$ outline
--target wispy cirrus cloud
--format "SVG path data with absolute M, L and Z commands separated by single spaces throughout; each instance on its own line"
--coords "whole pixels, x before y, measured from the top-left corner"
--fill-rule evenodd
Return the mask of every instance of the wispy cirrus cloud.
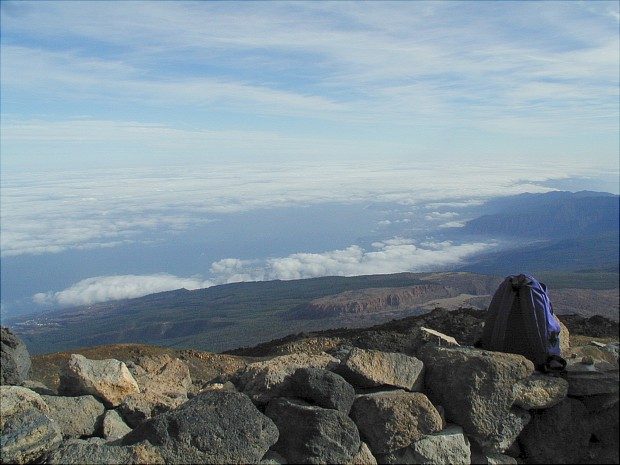
M 309 134 L 330 139 L 336 134 L 352 142 L 363 133 L 390 152 L 390 141 L 406 145 L 416 157 L 450 157 L 449 150 L 471 158 L 494 157 L 500 151 L 536 160 L 542 156 L 557 160 L 587 155 L 617 167 L 618 68 L 617 2 L 599 2 L 587 5 L 575 2 L 549 4 L 511 3 L 507 9 L 485 2 L 470 2 L 457 8 L 450 2 L 376 3 L 263 3 L 248 5 L 185 2 L 112 4 L 96 2 L 3 4 L 3 80 L 4 110 L 21 122 L 44 115 L 49 121 L 72 121 L 71 115 L 86 114 L 94 120 L 151 121 L 158 117 L 164 126 L 181 130 L 183 125 L 205 132 L 221 129 L 251 133 L 269 125 L 300 141 L 289 156 L 313 158 L 301 141 Z M 339 157 L 353 157 L 368 144 L 365 139 L 339 150 Z M 27 102 L 45 102 L 45 115 L 34 113 Z M 18 155 L 5 148 L 5 156 L 28 157 L 26 139 Z M 228 152 L 240 157 L 244 150 L 232 141 Z M 184 156 L 184 151 L 168 147 L 168 158 Z M 253 154 L 259 158 L 264 152 L 254 149 Z M 65 153 L 73 148 L 65 143 Z

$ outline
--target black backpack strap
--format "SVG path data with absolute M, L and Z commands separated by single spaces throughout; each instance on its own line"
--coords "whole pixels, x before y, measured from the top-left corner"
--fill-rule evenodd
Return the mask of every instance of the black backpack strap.
M 543 367 L 543 371 L 546 373 L 562 373 L 566 370 L 567 361 L 560 356 L 556 355 L 549 355 Z

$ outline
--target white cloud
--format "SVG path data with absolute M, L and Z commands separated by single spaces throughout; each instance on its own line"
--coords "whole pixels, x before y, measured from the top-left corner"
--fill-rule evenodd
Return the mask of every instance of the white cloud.
M 65 290 L 56 292 L 38 293 L 33 296 L 33 302 L 42 305 L 50 305 L 71 306 L 88 305 L 105 301 L 139 297 L 149 294 L 183 288 L 190 289 L 206 288 L 214 284 L 210 281 L 194 278 L 183 278 L 168 274 L 156 274 L 152 275 L 124 275 L 92 277 L 80 281 Z
M 433 220 L 444 219 L 442 220 L 453 218 L 460 215 L 458 214 L 460 213 L 448 211 L 450 212 L 442 212 L 434 211 L 424 216 L 428 220 Z
M 495 246 L 492 242 L 483 243 L 455 244 L 449 241 L 439 242 L 427 242 L 417 245 L 412 240 L 404 238 L 396 238 L 372 243 L 373 250 L 367 251 L 355 244 L 344 249 L 315 253 L 298 253 L 283 257 L 269 259 L 263 262 L 241 262 L 229 259 L 214 263 L 211 270 L 218 273 L 213 279 L 220 282 L 281 279 L 285 280 L 337 275 L 342 276 L 395 273 L 406 271 L 424 271 L 442 269 L 459 264 L 465 259 Z
M 457 208 L 480 204 L 490 197 L 528 192 L 545 192 L 551 189 L 531 183 L 578 174 L 598 174 L 594 168 L 540 162 L 535 171 L 523 164 L 502 162 L 482 168 L 474 165 L 465 166 L 448 163 L 396 162 L 385 161 L 380 163 L 361 162 L 357 163 L 250 163 L 210 164 L 199 166 L 162 167 L 74 172 L 17 174 L 3 171 L 0 198 L 2 221 L 1 247 L 2 256 L 53 253 L 70 249 L 110 247 L 137 241 L 150 241 L 153 234 L 167 234 L 215 221 L 222 215 L 235 212 L 323 203 L 376 202 L 397 202 L 404 205 L 424 205 L 430 202 L 434 211 L 441 207 Z
M 452 221 L 450 222 L 449 222 L 439 225 L 440 228 L 460 228 L 465 226 L 466 224 L 466 222 L 460 221 Z
M 34 294 L 32 300 L 39 305 L 75 306 L 92 304 L 105 301 L 139 297 L 153 293 L 182 288 L 193 289 L 208 287 L 217 284 L 250 281 L 299 279 L 326 276 L 346 276 L 395 273 L 406 271 L 426 271 L 442 269 L 462 263 L 465 259 L 495 246 L 494 242 L 461 244 L 456 245 L 449 241 L 437 242 L 427 241 L 417 245 L 409 238 L 397 237 L 372 243 L 373 250 L 367 251 L 355 244 L 344 249 L 315 253 L 300 253 L 264 260 L 244 260 L 229 258 L 211 263 L 211 278 L 207 280 L 197 277 L 184 278 L 168 274 L 99 276 L 82 280 L 61 291 Z

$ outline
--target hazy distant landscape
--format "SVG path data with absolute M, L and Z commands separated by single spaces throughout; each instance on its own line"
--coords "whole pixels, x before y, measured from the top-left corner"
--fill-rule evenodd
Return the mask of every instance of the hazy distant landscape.
M 219 229 L 222 240 L 236 232 L 235 243 L 248 236 L 246 254 L 257 249 L 262 242 L 278 246 L 270 252 L 276 256 L 289 247 L 302 247 L 308 252 L 277 258 L 230 259 L 213 262 L 206 280 L 191 278 L 185 282 L 160 276 L 166 285 L 190 289 L 159 293 L 128 300 L 109 291 L 119 286 L 118 278 L 91 280 L 58 293 L 36 294 L 22 312 L 4 317 L 37 353 L 108 343 L 137 342 L 218 351 L 268 341 L 291 333 L 345 326 L 361 327 L 432 310 L 436 307 L 452 309 L 463 307 L 486 308 L 503 275 L 525 272 L 533 274 L 548 283 L 558 313 L 598 314 L 618 319 L 618 196 L 609 193 L 552 191 L 548 193 L 514 195 L 461 205 L 406 205 L 383 203 L 330 204 L 304 208 L 299 216 L 292 209 L 279 224 L 283 226 L 282 241 L 275 240 L 280 233 L 270 233 L 273 217 L 285 211 L 246 213 L 240 221 Z M 388 274 L 403 268 L 424 271 L 459 270 L 485 274 L 428 275 Z M 186 247 L 191 252 L 197 243 L 176 239 L 157 245 L 159 251 L 168 247 L 172 255 Z M 188 269 L 188 257 L 178 257 L 168 265 Z M 442 229 L 442 223 L 462 217 L 462 225 Z M 255 284 L 224 284 L 231 281 L 269 281 Z M 375 270 L 388 273 L 365 277 L 335 277 L 371 274 Z M 345 247 L 338 251 L 324 252 L 329 245 Z M 205 267 L 203 255 L 192 263 Z M 128 285 L 140 278 L 128 276 Z M 119 254 L 128 248 L 120 246 Z
M 187 347 L 226 348 L 313 327 L 368 323 L 427 310 L 434 305 L 484 307 L 498 278 L 526 271 L 546 280 L 564 310 L 614 315 L 614 293 L 618 286 L 618 154 L 618 8 L 615 2 L 510 3 L 510 7 L 484 2 L 252 2 L 236 4 L 213 2 L 1 2 L 2 58 L 0 193 L 1 219 L 0 315 L 38 351 L 133 339 Z M 480 277 L 475 292 L 458 291 L 444 283 L 420 283 L 419 273 L 467 272 Z M 375 309 L 352 318 L 344 309 Z

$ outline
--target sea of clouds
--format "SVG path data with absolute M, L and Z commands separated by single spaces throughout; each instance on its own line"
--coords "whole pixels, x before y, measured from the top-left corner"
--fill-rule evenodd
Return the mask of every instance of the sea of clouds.
M 454 228 L 463 226 L 458 209 L 481 204 L 490 197 L 551 190 L 539 184 L 552 179 L 598 174 L 581 169 L 542 163 L 536 170 L 515 163 L 486 166 L 422 163 L 354 163 L 314 164 L 310 163 L 268 164 L 217 164 L 195 167 L 177 167 L 32 174 L 3 174 L 1 257 L 36 256 L 74 250 L 117 247 L 126 244 L 152 241 L 152 234 L 170 234 L 169 240 L 174 241 L 175 234 L 238 212 L 328 203 L 387 202 L 422 210 L 425 220 L 439 228 Z M 133 274 L 86 277 L 63 290 L 43 290 L 32 297 L 35 303 L 69 306 L 142 296 L 151 293 L 181 288 L 194 289 L 228 282 L 275 279 L 295 279 L 329 275 L 352 275 L 444 269 L 497 246 L 492 240 L 468 243 L 445 241 L 420 241 L 406 235 L 395 237 L 386 229 L 384 239 L 365 247 L 358 244 L 312 253 L 301 250 L 295 253 L 263 259 L 245 259 L 226 257 L 211 263 L 209 276 L 177 276 L 165 270 L 155 274 Z M 407 227 L 408 218 L 392 218 L 377 226 L 388 228 L 399 222 L 401 227 Z

